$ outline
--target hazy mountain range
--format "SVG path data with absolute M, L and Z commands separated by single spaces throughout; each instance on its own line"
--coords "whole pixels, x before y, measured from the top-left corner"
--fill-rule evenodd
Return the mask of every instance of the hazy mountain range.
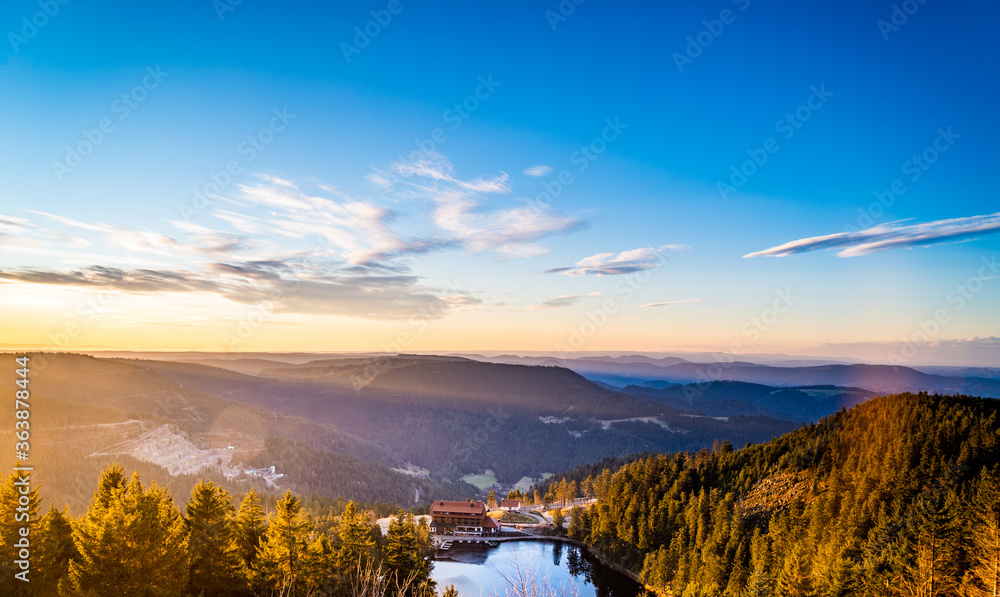
M 764 441 L 884 392 L 923 391 L 1000 396 L 997 370 L 940 367 L 933 370 L 841 363 L 799 366 L 747 363 L 698 363 L 671 356 L 625 355 L 557 359 L 543 356 L 328 355 L 284 354 L 119 353 L 94 356 L 67 354 L 36 356 L 32 375 L 33 459 L 60 475 L 39 473 L 53 503 L 80 506 L 89 499 L 90 478 L 110 461 L 125 461 L 185 495 L 199 477 L 213 478 L 232 487 L 249 485 L 362 500 L 407 503 L 476 493 L 461 478 L 491 470 L 502 487 L 608 457 L 637 453 L 697 450 L 724 439 L 737 446 Z M 265 479 L 246 472 L 273 467 L 276 475 Z M 4 381 L 0 393 L 11 396 L 14 386 Z
M 1000 368 L 968 367 L 911 367 L 887 365 L 828 363 L 802 365 L 782 364 L 763 364 L 743 361 L 721 362 L 694 362 L 678 357 L 655 358 L 642 355 L 610 357 L 587 357 L 563 359 L 548 357 L 525 357 L 503 355 L 494 357 L 472 357 L 495 362 L 564 366 L 592 379 L 620 386 L 658 381 L 674 384 L 688 384 L 712 381 L 739 381 L 781 387 L 824 385 L 860 388 L 880 393 L 917 392 L 922 391 L 970 394 L 1000 398 Z

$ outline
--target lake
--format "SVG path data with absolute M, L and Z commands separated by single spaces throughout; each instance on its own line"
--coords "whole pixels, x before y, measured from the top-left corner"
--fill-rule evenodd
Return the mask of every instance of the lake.
M 432 577 L 437 583 L 439 592 L 452 583 L 462 597 L 487 597 L 491 595 L 514 595 L 518 593 L 508 592 L 508 580 L 517 580 L 519 569 L 529 588 L 533 581 L 539 588 L 538 595 L 577 595 L 581 597 L 634 597 L 639 594 L 641 587 L 629 578 L 603 565 L 584 550 L 567 544 L 549 541 L 515 541 L 502 543 L 495 548 L 472 544 L 467 545 L 457 544 L 440 559 L 435 561 Z M 553 592 L 548 592 L 545 587 L 551 587 Z

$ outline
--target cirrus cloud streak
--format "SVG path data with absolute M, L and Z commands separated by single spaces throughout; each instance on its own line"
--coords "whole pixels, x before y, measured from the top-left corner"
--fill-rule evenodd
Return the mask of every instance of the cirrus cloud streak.
M 664 253 L 688 250 L 688 246 L 675 244 L 656 247 L 647 247 L 624 251 L 617 253 L 600 253 L 581 259 L 573 266 L 557 267 L 541 272 L 546 274 L 557 273 L 576 276 L 589 275 L 601 276 L 630 274 L 659 267 L 665 259 Z
M 974 238 L 982 235 L 1000 232 L 1000 212 L 992 214 L 949 219 L 906 225 L 892 223 L 881 225 L 855 232 L 844 232 L 795 240 L 764 250 L 745 254 L 744 259 L 762 256 L 783 257 L 812 251 L 836 249 L 839 257 L 853 257 L 896 248 L 908 248 Z

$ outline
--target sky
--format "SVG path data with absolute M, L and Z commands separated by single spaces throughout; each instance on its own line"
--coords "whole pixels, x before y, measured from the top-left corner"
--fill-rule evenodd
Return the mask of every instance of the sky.
M 882 362 L 1000 365 L 1000 203 L 996 200 L 998 53 L 992 34 L 1000 6 L 970 0 L 909 2 L 733 0 L 680 3 L 576 1 L 433 3 L 416 0 L 287 4 L 232 0 L 132 3 L 7 1 L 0 8 L 0 98 L 0 320 L 5 348 L 278 351 L 712 351 L 846 356 Z

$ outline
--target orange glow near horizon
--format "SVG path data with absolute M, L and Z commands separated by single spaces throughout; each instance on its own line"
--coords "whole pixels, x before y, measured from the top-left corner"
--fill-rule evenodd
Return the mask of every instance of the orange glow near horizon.
M 160 294 L 126 294 L 32 284 L 1 284 L 0 289 L 0 324 L 4 332 L 0 350 L 56 351 L 324 352 L 448 353 L 453 352 L 486 353 L 689 352 L 752 354 L 796 354 L 832 357 L 848 356 L 884 362 L 889 350 L 880 345 L 907 335 L 910 325 L 885 318 L 856 317 L 850 327 L 798 307 L 769 324 L 757 323 L 761 311 L 705 309 L 704 304 L 690 303 L 647 309 L 631 303 L 605 318 L 597 313 L 597 302 L 560 309 L 505 308 L 456 310 L 438 319 L 381 321 L 341 316 L 269 312 L 259 306 L 238 304 L 208 293 Z M 863 354 L 837 348 L 838 344 L 872 343 Z

